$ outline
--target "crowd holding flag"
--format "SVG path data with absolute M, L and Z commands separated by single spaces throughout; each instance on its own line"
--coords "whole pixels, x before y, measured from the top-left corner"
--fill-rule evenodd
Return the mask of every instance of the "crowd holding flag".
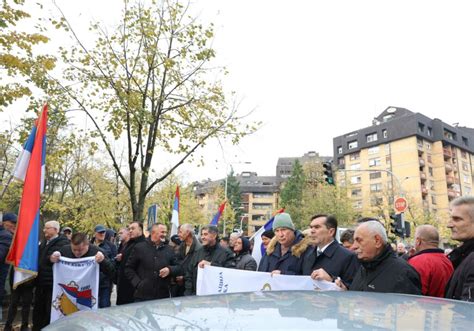
M 215 215 L 210 224 L 213 225 L 217 226 L 220 218 L 221 217 L 226 205 L 227 201 L 225 201 L 219 206 L 218 211 Z
M 44 188 L 44 179 L 46 148 L 46 139 L 48 107 L 45 104 L 39 117 L 36 121 L 20 155 L 15 168 L 14 177 L 24 181 L 23 191 L 20 206 L 16 232 L 8 255 L 6 261 L 14 266 L 15 270 L 13 288 L 30 279 L 36 277 L 38 270 L 38 262 L 40 214 L 40 196 Z
M 252 257 L 254 258 L 258 265 L 260 261 L 265 253 L 265 249 L 262 242 L 261 236 L 264 232 L 268 230 L 272 230 L 273 222 L 276 215 L 284 212 L 285 208 L 283 208 L 274 213 L 274 214 L 271 218 L 270 220 L 269 220 L 256 232 L 255 233 L 251 239 L 253 238 L 254 242 L 254 247 L 252 251 Z
M 180 200 L 179 186 L 177 186 L 176 189 L 174 202 L 172 214 L 171 223 L 171 228 L 170 235 L 172 236 L 178 233 L 179 223 L 179 198 Z

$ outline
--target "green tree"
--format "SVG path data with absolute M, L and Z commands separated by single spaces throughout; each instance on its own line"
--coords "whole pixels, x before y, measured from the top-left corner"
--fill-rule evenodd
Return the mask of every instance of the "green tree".
M 228 213 L 224 213 L 223 217 L 226 217 L 226 223 L 229 224 L 230 230 L 231 232 L 238 223 L 240 226 L 240 217 L 243 215 L 241 193 L 240 188 L 240 184 L 236 177 L 232 168 L 231 167 L 231 172 L 227 176 L 227 204 L 226 209 L 232 209 L 233 213 L 226 212 Z M 221 184 L 225 190 L 225 181 Z
M 215 72 L 209 64 L 216 55 L 210 44 L 214 34 L 212 25 L 205 27 L 187 14 L 187 9 L 177 1 L 160 1 L 148 6 L 139 1 L 132 3 L 124 1 L 124 9 L 120 25 L 110 33 L 98 24 L 92 24 L 91 29 L 97 37 L 94 47 L 88 48 L 78 38 L 68 20 L 63 16 L 59 22 L 73 35 L 77 43 L 76 47 L 61 50 L 62 58 L 67 67 L 61 86 L 64 90 L 87 115 L 93 123 L 98 140 L 105 149 L 119 177 L 129 193 L 133 218 L 139 220 L 143 219 L 146 198 L 156 185 L 164 180 L 186 161 L 194 161 L 194 152 L 212 138 L 219 137 L 229 138 L 236 145 L 242 137 L 256 130 L 255 124 L 244 125 L 235 108 L 229 108 L 220 81 L 214 78 L 223 71 Z M 177 161 L 159 176 L 155 177 L 151 172 L 153 160 L 166 157 L 166 153 L 176 155 Z M 113 150 L 111 139 L 126 141 L 126 168 L 121 167 Z
M 284 208 L 289 213 L 290 213 L 294 221 L 298 223 L 302 220 L 303 192 L 306 182 L 305 174 L 302 166 L 298 159 L 294 161 L 292 173 L 288 180 L 284 185 L 281 191 L 280 196 L 280 206 Z

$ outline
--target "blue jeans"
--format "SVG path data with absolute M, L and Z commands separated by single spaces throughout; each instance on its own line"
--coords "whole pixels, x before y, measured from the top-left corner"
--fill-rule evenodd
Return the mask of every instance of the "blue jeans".
M 98 307 L 101 308 L 111 307 L 110 296 L 111 292 L 110 287 L 102 287 L 104 288 L 99 288 L 99 303 Z

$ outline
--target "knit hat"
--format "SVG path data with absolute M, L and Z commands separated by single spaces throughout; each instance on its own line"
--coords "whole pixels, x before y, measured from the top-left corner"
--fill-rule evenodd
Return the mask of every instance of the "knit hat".
M 275 216 L 272 228 L 274 232 L 277 228 L 287 228 L 295 231 L 295 227 L 292 221 L 291 216 L 287 213 L 280 213 Z
M 2 220 L 3 222 L 8 221 L 9 221 L 16 224 L 17 222 L 17 215 L 13 213 L 5 213 L 4 215 L 3 213 Z

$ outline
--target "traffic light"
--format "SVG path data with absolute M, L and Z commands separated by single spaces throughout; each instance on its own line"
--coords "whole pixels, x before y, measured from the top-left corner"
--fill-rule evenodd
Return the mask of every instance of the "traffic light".
M 323 164 L 325 180 L 329 185 L 335 185 L 335 183 L 332 168 L 332 162 L 324 162 Z
M 402 218 L 401 214 L 393 214 L 389 217 L 394 221 L 390 222 L 390 226 L 391 232 L 397 236 L 402 237 L 403 237 Z

